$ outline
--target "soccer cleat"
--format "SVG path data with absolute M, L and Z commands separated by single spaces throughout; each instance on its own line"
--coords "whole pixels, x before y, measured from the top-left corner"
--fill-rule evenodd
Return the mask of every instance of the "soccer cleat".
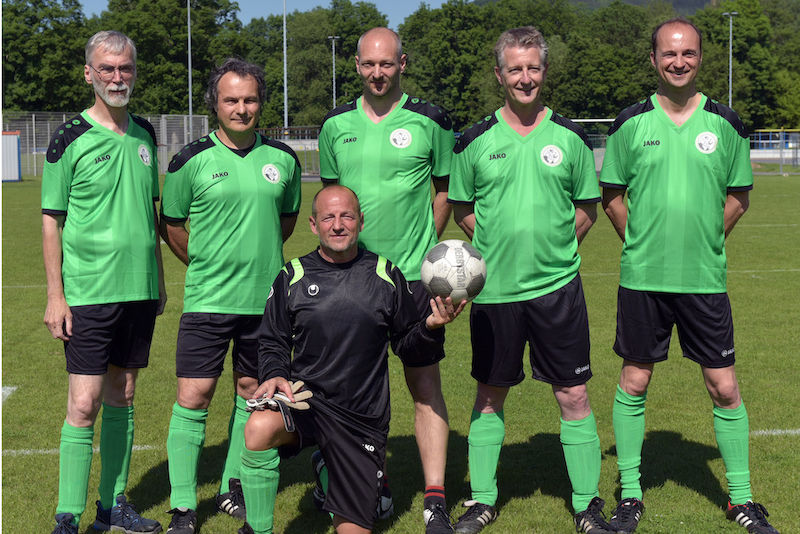
M 594 497 L 585 510 L 574 515 L 574 520 L 576 528 L 576 532 L 590 534 L 614 534 L 619 531 L 606 522 L 605 517 L 602 511 L 605 503 L 600 497 Z
M 197 512 L 191 509 L 181 510 L 178 508 L 174 508 L 166 512 L 173 515 L 166 534 L 194 534 L 197 522 Z
M 109 509 L 103 509 L 100 501 L 96 501 L 97 510 L 96 519 L 93 525 L 94 530 L 106 532 L 110 531 L 123 532 L 126 534 L 149 533 L 158 533 L 162 531 L 161 524 L 157 521 L 145 518 L 138 514 L 134 507 L 129 503 L 124 495 L 120 495 L 116 497 L 116 504 Z
M 778 530 L 771 526 L 767 519 L 769 515 L 764 506 L 749 500 L 746 503 L 733 506 L 729 501 L 727 509 L 726 516 L 729 520 L 736 522 L 746 529 L 749 533 L 764 534 L 779 534 Z
M 325 500 L 325 495 L 320 478 L 320 474 L 325 465 L 324 459 L 320 450 L 316 450 L 311 456 L 312 469 L 313 469 L 315 476 L 315 486 L 312 492 L 312 499 L 315 506 L 319 511 L 323 511 L 323 507 Z
M 463 506 L 469 509 L 459 518 L 454 527 L 456 533 L 467 534 L 475 534 L 479 532 L 486 526 L 496 520 L 498 513 L 494 507 L 472 500 L 463 502 Z
M 441 504 L 437 503 L 423 511 L 423 515 L 426 526 L 425 534 L 446 534 L 454 532 L 452 521 L 448 513 Z
M 73 523 L 74 519 L 74 515 L 70 513 L 62 513 L 55 515 L 56 525 L 51 534 L 78 534 L 78 526 Z
M 635 498 L 626 498 L 619 502 L 608 524 L 618 532 L 622 534 L 628 534 L 635 531 L 642 516 L 643 516 L 645 509 L 643 502 L 639 499 Z
M 242 521 L 246 520 L 246 511 L 242 487 L 239 479 L 233 478 L 229 478 L 229 491 L 216 496 L 216 503 L 218 511 L 222 512 Z

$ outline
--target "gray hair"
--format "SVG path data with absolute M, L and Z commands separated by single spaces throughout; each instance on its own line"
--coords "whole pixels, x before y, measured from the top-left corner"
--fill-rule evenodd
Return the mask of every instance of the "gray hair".
M 362 43 L 366 36 L 371 32 L 375 30 L 385 30 L 391 33 L 396 43 L 397 53 L 397 57 L 401 58 L 403 54 L 402 49 L 402 43 L 401 39 L 398 34 L 394 31 L 388 28 L 382 27 L 377 27 L 369 30 L 362 34 L 359 39 L 357 45 L 357 51 L 356 55 L 361 56 L 361 49 Z
M 498 69 L 503 67 L 503 53 L 507 47 L 532 48 L 538 48 L 540 52 L 540 59 L 543 64 L 547 64 L 548 46 L 543 36 L 539 30 L 532 26 L 526 26 L 507 30 L 501 34 L 494 48 L 494 53 Z
M 137 51 L 134 42 L 127 36 L 119 31 L 111 30 L 106 30 L 95 33 L 88 41 L 85 48 L 85 60 L 87 65 L 90 64 L 91 60 L 96 49 L 101 47 L 113 54 L 122 54 L 126 48 L 130 48 L 133 61 L 136 62 Z
M 257 81 L 257 89 L 259 101 L 259 106 L 264 104 L 266 93 L 266 85 L 263 70 L 257 65 L 245 61 L 239 58 L 231 57 L 226 59 L 223 63 L 212 71 L 210 75 L 207 89 L 205 95 L 205 102 L 207 107 L 216 115 L 217 111 L 218 93 L 218 84 L 223 75 L 231 71 L 241 78 L 251 76 Z

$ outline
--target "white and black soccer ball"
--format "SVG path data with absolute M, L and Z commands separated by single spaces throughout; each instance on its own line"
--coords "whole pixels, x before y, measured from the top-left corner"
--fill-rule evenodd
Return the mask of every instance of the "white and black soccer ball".
M 453 302 L 457 305 L 463 300 L 471 300 L 477 296 L 485 284 L 487 271 L 485 261 L 477 250 L 466 242 L 456 239 L 449 239 L 441 242 L 434 246 L 427 254 L 421 266 L 421 282 L 431 296 L 451 297 Z

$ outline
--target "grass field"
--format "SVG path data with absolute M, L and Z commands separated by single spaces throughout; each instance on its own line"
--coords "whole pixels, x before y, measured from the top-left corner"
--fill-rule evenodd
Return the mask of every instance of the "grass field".
M 797 362 L 800 253 L 797 201 L 800 196 L 800 181 L 797 177 L 757 176 L 750 209 L 728 240 L 729 286 L 736 328 L 737 369 L 751 424 L 751 469 L 755 499 L 767 505 L 773 524 L 783 533 L 800 533 L 800 517 L 791 507 L 800 501 L 800 412 L 797 408 L 800 379 Z M 41 254 L 39 181 L 33 178 L 2 186 L 2 386 L 17 388 L 2 404 L 2 532 L 50 533 L 57 499 L 59 435 L 64 416 L 67 385 L 62 345 L 50 337 L 42 322 L 46 298 Z M 742 528 L 725 520 L 726 483 L 712 428 L 711 404 L 696 365 L 680 357 L 675 339 L 669 361 L 658 365 L 648 396 L 643 475 L 647 512 L 637 532 L 642 534 L 744 532 Z M 529 379 L 512 390 L 506 404 L 507 434 L 498 472 L 500 517 L 487 533 L 572 533 L 570 492 L 559 441 L 558 410 L 548 386 Z M 145 515 L 168 524 L 169 490 L 165 441 L 175 392 L 174 349 L 182 301 L 184 268 L 164 246 L 165 267 L 169 300 L 165 313 L 157 322 L 149 368 L 140 374 L 136 402 L 136 436 L 127 495 Z M 616 460 L 610 412 L 621 361 L 612 352 L 620 243 L 603 214 L 581 246 L 583 279 L 590 317 L 594 377 L 588 387 L 598 423 L 603 456 L 600 495 L 609 502 L 618 498 Z M 388 465 L 396 512 L 394 519 L 377 524 L 377 533 L 421 533 L 422 480 L 413 432 L 412 408 L 398 359 L 392 358 L 392 418 Z M 467 435 L 474 390 L 471 372 L 467 315 L 448 328 L 447 353 L 442 372 L 451 425 L 447 479 L 448 503 L 458 516 L 460 502 L 468 498 Z M 213 498 L 218 489 L 232 396 L 230 368 L 220 382 L 208 419 L 206 446 L 199 465 L 200 531 L 209 534 L 234 532 L 241 524 L 226 516 L 214 515 Z M 311 498 L 312 476 L 306 451 L 298 459 L 282 464 L 275 530 L 288 534 L 328 533 L 329 518 L 315 511 Z M 284 250 L 287 259 L 310 251 L 316 244 L 305 220 L 317 183 L 303 185 L 304 202 L 297 228 Z M 91 532 L 101 462 L 95 454 L 86 512 L 81 523 L 81 532 Z M 461 231 L 451 222 L 446 238 L 461 238 Z

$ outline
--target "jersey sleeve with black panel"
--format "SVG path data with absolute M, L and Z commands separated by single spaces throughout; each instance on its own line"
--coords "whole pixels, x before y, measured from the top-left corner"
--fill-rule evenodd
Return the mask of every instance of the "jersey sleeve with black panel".
M 171 161 L 165 181 L 161 212 L 166 221 L 176 223 L 190 220 L 188 255 L 190 261 L 185 280 L 184 312 L 240 314 L 262 314 L 269 287 L 283 264 L 280 218 L 297 214 L 300 206 L 300 187 L 301 169 L 296 155 L 287 145 L 258 135 L 254 146 L 247 152 L 236 152 L 225 145 L 212 133 L 183 148 Z
M 473 244 L 483 255 L 487 263 L 487 282 L 475 302 L 486 304 L 524 301 L 547 294 L 569 283 L 578 273 L 580 263 L 575 225 L 575 203 L 596 203 L 600 199 L 591 145 L 579 126 L 547 109 L 546 116 L 534 130 L 523 138 L 504 121 L 499 110 L 466 130 L 455 147 L 448 199 L 452 203 L 473 204 L 476 219 Z
M 52 215 L 66 215 L 62 236 L 62 275 L 67 303 L 71 306 L 158 299 L 158 274 L 155 256 L 156 232 L 153 217 L 153 201 L 159 197 L 157 151 L 153 128 L 143 119 L 130 115 L 127 131 L 121 136 L 95 121 L 85 111 L 59 126 L 49 144 L 42 180 L 42 213 Z
M 387 260 L 361 248 L 355 260 L 344 264 L 328 263 L 315 251 L 286 265 L 273 284 L 262 322 L 259 351 L 259 382 L 278 376 L 303 380 L 314 393 L 311 406 L 321 403 L 382 430 L 389 431 L 388 349 L 390 341 L 395 352 L 405 361 L 412 361 L 429 351 L 440 342 L 441 331 L 429 332 L 418 314 L 402 273 Z
M 655 94 L 650 99 L 624 110 L 610 131 L 600 180 L 603 187 L 628 189 L 628 215 L 620 269 L 620 285 L 633 290 L 684 293 L 725 293 L 727 267 L 724 244 L 724 206 L 728 192 L 750 190 L 753 185 L 747 133 L 737 115 L 729 108 L 702 95 L 701 103 L 685 123 L 678 127 L 661 107 Z
M 359 240 L 366 248 L 386 257 L 396 264 L 408 280 L 420 280 L 419 268 L 426 253 L 437 241 L 432 209 L 431 179 L 448 180 L 455 140 L 450 119 L 442 109 L 426 101 L 403 94 L 396 107 L 376 125 L 364 112 L 361 98 L 331 111 L 323 123 L 320 134 L 320 174 L 324 183 L 337 182 L 352 189 L 358 196 L 365 215 L 365 225 Z

